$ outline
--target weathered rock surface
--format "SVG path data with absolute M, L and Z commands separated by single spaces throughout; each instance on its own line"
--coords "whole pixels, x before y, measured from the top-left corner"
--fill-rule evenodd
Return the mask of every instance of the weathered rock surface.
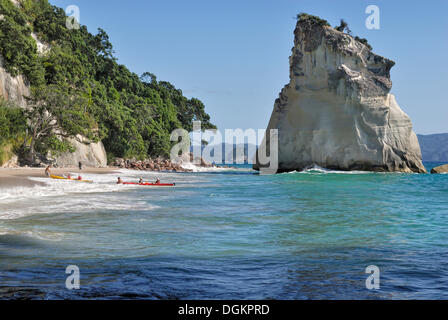
M 3 58 L 0 55 L 0 98 L 5 100 L 10 101 L 22 107 L 26 107 L 27 103 L 26 99 L 24 97 L 29 95 L 30 91 L 28 82 L 23 76 L 19 75 L 14 77 L 5 70 Z
M 431 173 L 434 174 L 448 173 L 448 164 L 440 166 L 439 166 L 432 169 L 431 168 Z
M 4 164 L 0 166 L 0 168 L 12 168 L 19 167 L 18 157 L 15 155 L 13 155 L 10 160 L 5 163 Z
M 92 143 L 87 140 L 81 136 L 77 136 L 77 139 L 69 139 L 70 143 L 75 147 L 76 151 L 72 153 L 68 152 L 64 153 L 60 155 L 55 158 L 55 164 L 60 167 L 67 167 L 78 166 L 79 162 L 81 162 L 83 166 L 90 167 L 107 167 L 107 156 L 106 151 L 102 142 Z
M 268 129 L 278 129 L 279 145 L 279 171 L 301 170 L 315 164 L 325 168 L 342 170 L 397 171 L 406 172 L 426 172 L 421 160 L 421 152 L 417 137 L 413 131 L 410 118 L 401 110 L 390 91 L 392 86 L 390 70 L 395 63 L 388 59 L 372 53 L 369 48 L 349 35 L 338 31 L 330 27 L 322 26 L 309 20 L 299 20 L 296 27 L 294 45 L 290 59 L 290 82 L 284 87 L 275 103 Z M 254 168 L 259 170 L 260 164 L 256 162 Z

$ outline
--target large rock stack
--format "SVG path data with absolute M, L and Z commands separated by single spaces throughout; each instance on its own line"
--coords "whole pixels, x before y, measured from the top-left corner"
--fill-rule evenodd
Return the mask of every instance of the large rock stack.
M 284 87 L 275 103 L 268 129 L 278 129 L 279 147 L 278 157 L 279 163 L 278 171 L 302 170 L 313 165 L 339 170 L 364 170 L 375 171 L 426 172 L 422 163 L 419 143 L 413 130 L 410 118 L 401 110 L 390 91 L 392 86 L 390 71 L 395 62 L 373 53 L 368 46 L 349 35 L 327 26 L 320 19 L 306 18 L 298 21 L 295 31 L 294 45 L 290 59 L 290 82 Z M 254 168 L 259 169 L 261 164 L 255 163 Z M 267 140 L 269 146 L 269 136 Z

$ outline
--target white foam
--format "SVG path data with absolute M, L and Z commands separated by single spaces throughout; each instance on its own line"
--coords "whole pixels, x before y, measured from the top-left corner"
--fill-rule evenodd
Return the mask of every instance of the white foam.
M 283 173 L 286 174 L 300 173 L 303 174 L 369 174 L 372 172 L 364 171 L 358 171 L 354 170 L 352 171 L 332 170 L 321 167 L 317 165 L 314 165 L 302 171 L 294 171 Z
M 6 228 L 1 228 L 0 231 L 0 236 L 9 235 L 15 235 L 24 236 L 36 239 L 48 241 L 59 241 L 63 239 L 67 236 L 65 233 L 57 232 L 39 231 L 31 230 L 17 230 Z
M 117 211 L 145 211 L 159 208 L 158 206 L 152 205 L 144 201 L 132 201 L 132 199 L 127 198 L 115 198 L 107 196 L 99 197 L 91 195 L 93 196 L 88 196 L 76 197 L 66 196 L 62 198 L 48 198 L 39 202 L 31 201 L 22 202 L 6 205 L 0 203 L 0 220 L 11 220 L 33 215 L 40 214 L 69 213 L 67 212 L 86 213 L 104 211 L 110 212 Z
M 232 167 L 228 168 L 224 167 L 204 167 L 198 166 L 190 162 L 186 162 L 181 165 L 181 167 L 188 170 L 192 170 L 194 172 L 215 172 L 234 171 L 246 171 L 249 169 L 245 168 L 238 168 Z
M 117 185 L 116 183 L 119 176 L 125 181 L 138 181 L 139 177 L 143 177 L 145 181 L 155 181 L 158 176 L 164 181 L 175 182 L 175 174 L 170 174 L 157 172 L 139 171 L 123 169 L 114 174 L 90 174 L 82 175 L 84 180 L 92 180 L 94 183 L 90 183 L 68 180 L 63 180 L 44 178 L 31 177 L 27 179 L 41 183 L 33 187 L 22 187 L 0 188 L 0 203 L 15 202 L 19 200 L 34 199 L 38 198 L 51 197 L 73 194 L 103 193 L 106 192 L 118 192 L 141 187 L 134 185 Z
M 158 207 L 147 203 L 138 199 L 134 201 L 128 197 L 120 197 L 119 193 L 142 187 L 135 185 L 116 185 L 118 174 L 92 174 L 83 176 L 84 179 L 93 180 L 93 183 L 89 183 L 74 181 L 43 178 L 28 178 L 33 181 L 41 183 L 32 187 L 24 187 L 0 188 L 0 220 L 6 220 L 15 219 L 35 214 L 74 212 L 89 212 L 101 210 L 105 210 L 112 211 L 116 210 L 129 211 L 151 210 Z M 130 175 L 139 176 L 149 175 L 134 171 L 132 172 L 120 172 L 120 176 L 125 180 L 131 181 L 139 179 Z M 112 197 L 106 193 L 114 193 L 118 193 L 117 196 Z
M 38 185 L 31 187 L 22 187 L 2 188 L 0 194 L 0 203 L 4 203 L 15 202 L 19 200 L 23 200 L 59 196 L 70 194 L 82 193 L 105 192 L 111 192 L 123 190 L 125 186 L 118 186 L 112 182 L 114 182 L 113 177 L 105 178 L 95 177 L 95 183 L 89 183 L 65 180 L 56 180 L 45 178 L 29 178 L 30 180 L 42 183 L 44 185 Z

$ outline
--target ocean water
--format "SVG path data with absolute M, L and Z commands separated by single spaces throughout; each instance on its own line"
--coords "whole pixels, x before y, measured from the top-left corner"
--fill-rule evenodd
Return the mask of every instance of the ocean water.
M 124 170 L 118 173 L 125 180 L 162 178 L 162 182 L 176 182 L 175 188 L 128 186 L 114 185 L 118 175 L 85 175 L 96 183 L 90 184 L 34 178 L 43 184 L 30 188 L 0 189 L 0 298 L 65 299 L 448 299 L 448 175 L 350 172 L 336 172 L 317 168 L 302 172 L 287 173 L 271 176 L 261 176 L 246 166 L 233 169 L 220 169 L 190 173 L 144 173 Z M 68 290 L 65 286 L 67 265 L 77 265 L 80 271 L 80 290 Z M 376 265 L 380 271 L 380 289 L 371 290 L 366 289 L 366 266 Z M 426 163 L 428 169 L 438 164 Z

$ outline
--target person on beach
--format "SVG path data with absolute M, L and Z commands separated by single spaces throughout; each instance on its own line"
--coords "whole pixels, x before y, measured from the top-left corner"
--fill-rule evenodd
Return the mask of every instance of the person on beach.
M 81 172 L 82 168 L 82 163 L 80 160 L 78 164 L 79 165 L 79 169 Z
M 51 166 L 51 164 L 47 166 L 45 170 L 45 175 L 48 177 L 50 177 L 51 173 L 52 164 Z
M 121 178 L 122 177 L 118 177 L 117 184 L 122 184 L 123 182 Z

